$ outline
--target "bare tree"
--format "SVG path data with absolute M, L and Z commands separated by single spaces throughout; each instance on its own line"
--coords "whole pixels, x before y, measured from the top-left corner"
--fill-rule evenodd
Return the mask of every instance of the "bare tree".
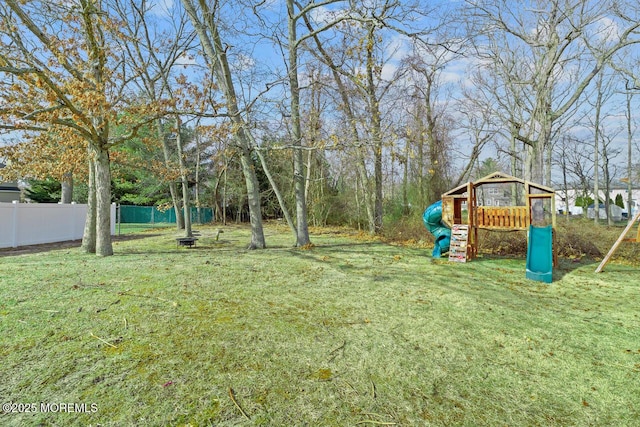
M 633 218 L 632 214 L 633 194 L 633 165 L 632 161 L 633 153 L 633 144 L 634 130 L 632 125 L 633 121 L 631 105 L 634 91 L 640 90 L 640 87 L 632 87 L 627 79 L 625 82 L 626 96 L 626 107 L 625 111 L 627 136 L 627 184 L 627 215 L 630 222 Z
M 587 201 L 592 191 L 592 181 L 594 164 L 593 161 L 593 144 L 566 133 L 554 147 L 554 164 L 561 167 L 561 173 L 563 177 L 563 181 L 560 186 L 564 191 L 567 204 L 566 209 L 570 210 L 569 201 L 569 190 L 574 190 L 576 197 L 575 203 L 579 197 L 582 201 L 583 213 L 586 218 L 587 211 Z
M 554 161 L 560 168 L 562 179 L 560 187 L 562 188 L 562 192 L 564 195 L 564 214 L 567 220 L 569 219 L 569 215 L 571 211 L 570 208 L 568 181 L 568 166 L 566 148 L 567 150 L 567 140 L 566 136 L 556 145 L 557 149 L 554 153 Z
M 555 183 L 557 188 L 561 188 L 561 193 L 565 200 L 564 211 L 568 213 L 572 212 L 572 208 L 570 196 L 571 193 L 575 194 L 574 206 L 578 198 L 586 201 L 589 197 L 591 190 L 593 166 L 593 145 L 583 140 L 579 139 L 567 132 L 559 140 L 554 146 L 553 159 L 553 165 L 560 168 L 560 172 L 561 180 Z M 586 208 L 586 204 L 583 204 L 585 217 L 587 212 Z
M 225 98 L 226 113 L 233 124 L 233 135 L 238 148 L 247 191 L 252 234 L 249 248 L 258 249 L 266 247 L 263 229 L 260 198 L 259 186 L 251 155 L 252 149 L 250 130 L 240 108 L 233 78 L 227 54 L 230 45 L 223 43 L 220 27 L 219 3 L 212 6 L 205 0 L 180 0 L 187 12 L 197 34 L 205 56 L 217 83 Z
M 363 4 L 352 4 L 348 17 L 351 24 L 342 26 L 331 34 L 334 42 L 330 44 L 328 36 L 323 40 L 316 36 L 314 49 L 319 58 L 329 67 L 335 82 L 349 136 L 348 146 L 355 156 L 354 165 L 357 169 L 357 175 L 362 188 L 370 232 L 379 234 L 383 226 L 383 186 L 384 182 L 383 167 L 385 149 L 393 143 L 384 144 L 390 125 L 384 121 L 385 101 L 395 81 L 383 75 L 383 69 L 397 53 L 389 39 L 391 34 L 402 34 L 406 41 L 416 40 L 425 34 L 418 32 L 412 32 L 409 26 L 429 10 L 420 9 L 419 5 L 412 3 L 404 4 L 391 0 Z M 314 32 L 314 26 L 310 20 L 306 20 L 309 31 Z
M 460 147 L 453 150 L 454 154 L 460 159 L 465 159 L 461 169 L 456 178 L 452 180 L 452 184 L 455 188 L 460 185 L 465 181 L 470 179 L 473 169 L 477 162 L 482 152 L 489 142 L 494 141 L 499 134 L 498 127 L 494 119 L 494 110 L 485 103 L 486 99 L 478 98 L 478 92 L 472 93 L 466 92 L 464 98 L 457 105 L 460 111 L 460 114 L 463 119 L 459 127 L 461 131 L 469 135 L 470 150 L 466 150 Z M 512 166 L 512 175 L 517 176 L 515 169 L 518 158 L 513 149 L 509 154 Z
M 619 151 L 613 147 L 612 140 L 621 132 L 621 128 L 617 126 L 607 125 L 607 123 L 617 111 L 611 106 L 615 91 L 616 76 L 603 71 L 596 77 L 595 94 L 595 99 L 589 103 L 594 112 L 593 117 L 587 115 L 582 119 L 586 122 L 586 126 L 592 129 L 594 138 L 593 149 L 593 192 L 595 200 L 594 211 L 594 221 L 597 226 L 599 219 L 599 199 L 601 191 L 601 183 L 605 186 L 604 204 L 608 222 L 612 224 L 609 199 L 611 175 L 611 160 Z
M 603 91 L 602 87 L 603 77 L 602 73 L 598 77 L 596 83 L 595 119 L 593 124 L 594 134 L 594 169 L 593 188 L 594 200 L 594 222 L 597 226 L 599 222 L 599 213 L 600 209 L 599 194 L 600 176 L 599 178 L 600 161 L 599 157 L 600 153 L 601 125 L 601 115 L 603 100 Z M 608 206 L 608 200 L 605 201 L 607 208 Z M 607 215 L 610 212 L 606 209 Z M 607 193 L 606 199 L 608 199 L 608 195 Z
M 368 170 L 366 164 L 366 156 L 364 152 L 361 131 L 358 125 L 359 120 L 357 116 L 357 110 L 352 97 L 354 91 L 352 85 L 348 84 L 355 79 L 355 75 L 351 74 L 340 65 L 346 58 L 340 58 L 334 59 L 329 49 L 327 49 L 316 33 L 312 24 L 308 17 L 305 17 L 305 21 L 309 29 L 313 36 L 318 57 L 329 67 L 332 76 L 337 87 L 342 110 L 344 114 L 344 123 L 347 130 L 348 138 L 349 143 L 345 144 L 346 148 L 354 153 L 356 159 L 355 164 L 358 180 L 363 191 L 364 204 L 368 220 L 369 228 L 369 233 L 375 233 L 376 227 L 376 217 L 374 212 L 373 203 L 374 198 Z
M 137 77 L 134 81 L 148 98 L 159 104 L 173 97 L 172 85 L 170 79 L 177 64 L 187 59 L 195 34 L 186 27 L 189 18 L 172 10 L 163 11 L 169 15 L 163 24 L 167 29 L 159 30 L 156 23 L 150 16 L 156 6 L 146 0 L 117 0 L 116 5 L 121 19 L 125 24 L 123 31 L 127 36 L 122 45 L 122 50 L 126 53 L 128 66 L 135 70 Z M 157 118 L 155 125 L 155 133 L 162 146 L 165 165 L 168 171 L 177 169 L 185 182 L 184 165 L 180 166 L 179 162 L 184 156 L 179 148 L 175 156 L 177 161 L 172 154 L 177 150 L 169 145 L 171 134 L 175 135 L 167 125 L 167 116 Z M 176 225 L 178 229 L 185 229 L 185 216 L 180 206 L 180 199 L 175 180 L 169 172 L 168 185 L 176 217 Z M 174 116 L 174 121 L 181 118 Z M 180 140 L 174 138 L 177 144 Z
M 291 0 L 286 0 L 287 14 L 287 56 L 288 60 L 287 69 L 287 77 L 290 94 L 290 107 L 292 131 L 294 173 L 296 208 L 296 246 L 304 246 L 310 243 L 308 224 L 305 171 L 302 148 L 302 134 L 300 108 L 300 86 L 298 78 L 299 68 L 299 50 L 305 41 L 330 28 L 342 21 L 342 17 L 325 22 L 317 28 L 299 36 L 299 25 L 305 21 L 309 22 L 309 16 L 318 9 L 342 1 L 340 0 L 326 0 L 318 2 L 310 1 L 304 3 Z
M 415 150 L 417 172 L 416 176 L 419 196 L 419 205 L 423 207 L 439 198 L 450 187 L 449 177 L 453 154 L 450 133 L 455 129 L 454 121 L 447 110 L 451 106 L 444 100 L 451 97 L 442 94 L 443 85 L 441 81 L 441 75 L 447 64 L 457 59 L 457 56 L 441 46 L 420 44 L 415 46 L 413 54 L 405 57 L 398 71 L 398 79 L 408 83 L 401 89 L 404 93 L 403 97 L 407 102 L 407 119 L 411 122 L 407 135 Z M 408 93 L 412 94 L 409 98 Z
M 639 42 L 638 35 L 640 20 L 622 13 L 638 12 L 637 5 L 628 4 L 625 8 L 617 2 L 596 2 L 577 0 L 534 1 L 531 7 L 505 0 L 487 0 L 483 1 L 469 1 L 470 21 L 480 36 L 476 41 L 477 51 L 480 57 L 494 63 L 508 62 L 509 66 L 505 67 L 505 84 L 516 85 L 524 95 L 523 109 L 527 114 L 513 124 L 516 138 L 528 146 L 526 177 L 541 184 L 545 176 L 545 159 L 552 141 L 553 129 L 557 122 L 573 108 L 591 82 L 615 53 L 628 46 Z M 606 22 L 615 22 L 618 32 L 606 27 Z
M 611 160 L 621 153 L 621 149 L 615 147 L 613 142 L 619 131 L 614 134 L 611 133 L 603 135 L 602 152 L 602 167 L 605 189 L 605 210 L 607 217 L 607 222 L 610 226 L 614 224 L 611 209 L 611 200 L 610 196 L 611 192 L 611 185 L 613 180 L 617 175 L 617 168 L 615 164 L 611 165 Z

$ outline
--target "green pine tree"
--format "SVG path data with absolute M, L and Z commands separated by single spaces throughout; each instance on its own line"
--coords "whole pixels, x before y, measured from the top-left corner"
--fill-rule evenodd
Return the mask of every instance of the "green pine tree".
M 56 203 L 60 201 L 61 197 L 61 183 L 50 178 L 44 180 L 29 180 L 29 187 L 25 191 L 26 198 L 27 198 L 36 203 Z

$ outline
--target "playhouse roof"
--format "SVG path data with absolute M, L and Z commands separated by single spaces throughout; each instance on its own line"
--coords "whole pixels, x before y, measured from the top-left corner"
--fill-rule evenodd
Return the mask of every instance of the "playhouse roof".
M 474 182 L 469 182 L 461 185 L 443 194 L 443 196 L 451 196 L 465 194 L 468 190 L 470 185 L 476 187 L 486 184 L 501 184 L 518 183 L 539 190 L 543 193 L 548 193 L 552 194 L 556 192 L 552 189 L 543 185 L 531 182 L 496 171 Z

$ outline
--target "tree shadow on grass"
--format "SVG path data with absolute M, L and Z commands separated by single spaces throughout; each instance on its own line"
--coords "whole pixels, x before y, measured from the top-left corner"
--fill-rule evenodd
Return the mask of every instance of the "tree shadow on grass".
M 4 257 L 25 255 L 49 252 L 57 250 L 78 248 L 82 245 L 82 240 L 71 240 L 68 241 L 21 246 L 16 248 L 4 248 L 0 249 L 0 257 Z M 160 236 L 160 234 L 128 234 L 130 235 L 112 236 L 112 242 L 117 242 L 138 240 L 150 237 Z
M 593 265 L 594 272 L 599 261 L 586 257 L 578 259 L 571 259 L 559 258 L 558 262 L 558 266 L 554 267 L 552 271 L 553 282 L 560 280 L 566 275 L 578 269 L 589 265 Z M 509 261 L 522 261 L 523 267 L 523 274 L 526 274 L 526 258 L 494 255 L 485 255 L 467 262 L 472 263 L 494 262 L 502 260 Z
M 558 262 L 558 266 L 554 268 L 553 273 L 554 278 L 562 279 L 566 275 L 580 268 L 587 266 L 592 266 L 595 275 L 595 270 L 599 262 L 591 258 L 585 258 L 572 260 L 570 259 L 560 259 Z

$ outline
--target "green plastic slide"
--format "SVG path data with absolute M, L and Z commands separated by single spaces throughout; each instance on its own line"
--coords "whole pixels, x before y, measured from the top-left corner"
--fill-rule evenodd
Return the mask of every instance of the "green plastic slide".
M 428 231 L 435 237 L 435 242 L 432 257 L 438 258 L 449 251 L 450 245 L 451 230 L 442 220 L 442 201 L 440 200 L 427 207 L 423 215 L 423 222 Z
M 552 282 L 553 256 L 552 242 L 552 225 L 543 227 L 529 226 L 527 258 L 526 265 L 526 278 L 532 280 L 550 283 Z

